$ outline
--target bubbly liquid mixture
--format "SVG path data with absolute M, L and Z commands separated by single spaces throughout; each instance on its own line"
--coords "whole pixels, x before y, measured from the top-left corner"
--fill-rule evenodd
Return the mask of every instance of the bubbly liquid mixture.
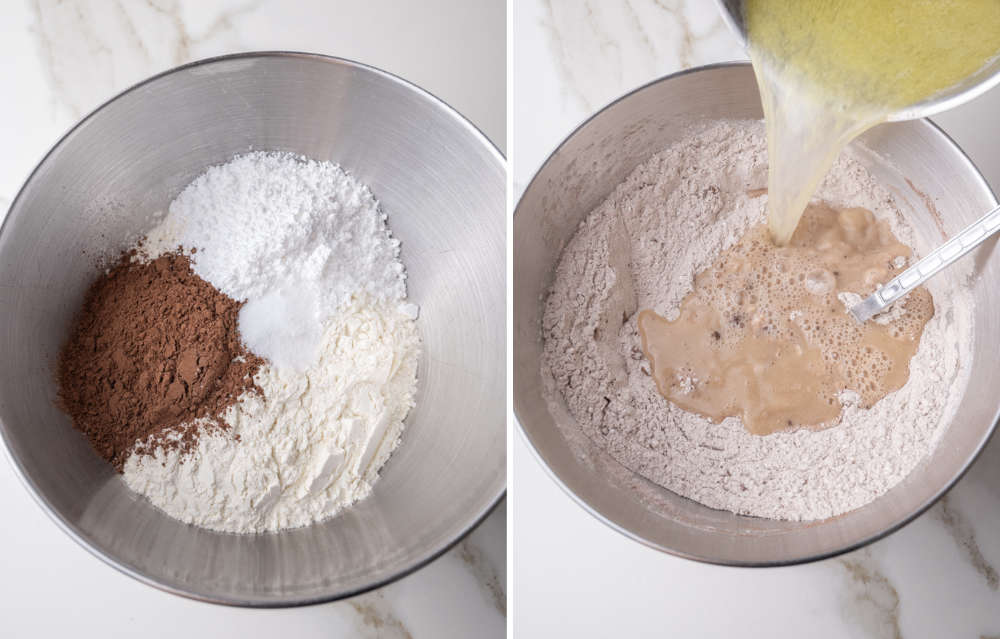
M 787 244 L 807 203 L 842 148 L 856 136 L 903 108 L 922 101 L 972 75 L 1000 53 L 1000 0 L 765 0 L 745 0 L 744 13 L 750 53 L 761 90 L 768 135 L 769 161 L 769 227 L 775 243 Z
M 913 292 L 891 319 L 857 324 L 838 297 L 838 291 L 868 294 L 902 267 L 912 251 L 896 239 L 885 222 L 877 221 L 870 211 L 858 208 L 835 210 L 823 205 L 809 205 L 788 246 L 778 247 L 771 241 L 764 224 L 753 228 L 712 266 L 696 276 L 694 290 L 682 301 L 679 316 L 671 322 L 651 310 L 641 311 L 638 321 L 642 344 L 660 393 L 682 408 L 716 421 L 732 416 L 740 417 L 748 431 L 759 435 L 801 426 L 820 427 L 833 424 L 841 411 L 841 394 L 846 388 L 857 393 L 863 406 L 869 407 L 889 393 L 902 387 L 909 375 L 909 361 L 916 352 L 924 326 L 934 313 L 933 299 L 924 287 Z

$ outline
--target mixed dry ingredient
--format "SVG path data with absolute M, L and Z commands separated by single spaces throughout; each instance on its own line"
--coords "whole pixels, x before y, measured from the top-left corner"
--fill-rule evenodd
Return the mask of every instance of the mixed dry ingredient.
M 823 519 L 860 507 L 896 485 L 933 449 L 964 391 L 972 332 L 971 295 L 967 287 L 948 287 L 944 281 L 929 284 L 934 310 L 923 330 L 904 385 L 867 408 L 858 392 L 844 389 L 836 395 L 840 414 L 823 429 L 794 428 L 763 436 L 750 433 L 738 417 L 727 417 L 716 423 L 680 407 L 660 394 L 643 348 L 638 323 L 640 311 L 647 309 L 671 321 L 678 317 L 682 300 L 693 290 L 695 275 L 705 271 L 754 226 L 765 222 L 767 198 L 761 191 L 767 181 L 766 142 L 761 122 L 719 122 L 697 130 L 640 166 L 598 207 L 586 217 L 561 256 L 543 314 L 543 377 L 549 402 L 563 402 L 581 429 L 626 467 L 667 488 L 706 505 L 738 513 L 787 520 Z M 836 162 L 816 196 L 832 207 L 863 207 L 874 214 L 902 244 L 919 250 L 923 245 L 900 212 L 891 195 L 848 152 Z M 899 311 L 883 319 L 892 331 L 903 331 L 911 319 Z M 859 291 L 836 290 L 836 299 L 855 297 Z M 894 268 L 905 268 L 905 256 L 895 255 Z
M 302 526 L 326 518 L 369 494 L 378 472 L 400 440 L 404 419 L 414 402 L 420 346 L 416 325 L 417 307 L 406 300 L 405 271 L 384 214 L 368 189 L 335 165 L 280 153 L 250 153 L 205 171 L 176 198 L 156 229 L 93 284 L 59 363 L 60 400 L 76 426 L 89 436 L 97 451 L 122 471 L 127 485 L 173 517 L 211 529 L 246 533 Z

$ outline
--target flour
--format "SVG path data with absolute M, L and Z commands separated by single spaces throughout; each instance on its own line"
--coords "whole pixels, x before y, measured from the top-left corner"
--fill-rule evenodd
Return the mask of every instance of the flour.
M 194 272 L 236 301 L 247 301 L 238 324 L 249 349 L 279 365 L 305 369 L 315 360 L 325 318 L 359 292 L 381 301 L 401 301 L 405 295 L 405 272 L 399 257 L 399 243 L 387 229 L 386 218 L 368 188 L 330 162 L 317 162 L 288 154 L 256 152 L 236 157 L 225 164 L 209 168 L 176 197 L 160 225 L 147 236 L 146 250 L 155 255 L 181 246 L 197 248 L 191 257 Z
M 822 431 L 799 430 L 762 437 L 749 434 L 737 418 L 715 424 L 677 408 L 658 393 L 643 355 L 636 323 L 636 310 L 649 309 L 674 320 L 681 300 L 692 288 L 693 278 L 754 224 L 765 220 L 766 197 L 747 194 L 767 184 L 766 146 L 761 122 L 721 122 L 698 131 L 643 164 L 582 222 L 559 262 L 543 315 L 543 378 L 551 382 L 546 394 L 550 402 L 563 402 L 581 429 L 625 466 L 663 486 L 710 507 L 764 517 L 793 520 L 824 519 L 865 505 L 902 480 L 934 447 L 962 395 L 966 382 L 972 331 L 970 291 L 941 280 L 928 285 L 935 299 L 935 317 L 927 324 L 906 385 L 868 410 L 859 407 L 855 393 L 842 393 L 843 412 L 839 425 Z M 817 195 L 834 206 L 861 206 L 889 221 L 895 236 L 910 246 L 921 246 L 888 192 L 877 184 L 860 164 L 846 154 L 838 160 Z
M 304 373 L 270 366 L 261 369 L 255 379 L 264 396 L 248 395 L 222 416 L 231 429 L 204 431 L 190 455 L 158 447 L 154 455 L 131 455 L 125 464 L 124 478 L 129 487 L 175 518 L 215 530 L 235 532 L 259 532 L 306 525 L 328 517 L 369 494 L 380 469 L 400 439 L 404 418 L 413 403 L 420 346 L 414 321 L 398 307 L 380 301 L 353 301 L 342 307 L 326 324 L 317 362 Z

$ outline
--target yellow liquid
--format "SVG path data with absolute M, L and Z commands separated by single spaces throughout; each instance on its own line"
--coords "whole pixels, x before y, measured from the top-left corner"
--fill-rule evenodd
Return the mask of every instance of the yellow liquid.
M 887 119 L 891 114 L 953 86 L 979 70 L 1000 53 L 1000 0 L 745 0 L 744 10 L 750 53 L 760 88 L 769 138 L 768 223 L 772 239 L 781 246 L 788 243 L 811 196 L 843 147 L 865 130 Z

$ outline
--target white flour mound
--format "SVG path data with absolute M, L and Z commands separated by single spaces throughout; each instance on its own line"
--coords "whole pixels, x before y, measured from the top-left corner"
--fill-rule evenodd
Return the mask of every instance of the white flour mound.
M 752 225 L 765 220 L 766 196 L 750 197 L 748 191 L 766 186 L 766 145 L 761 122 L 720 122 L 697 131 L 638 167 L 582 224 L 562 254 L 544 311 L 542 373 L 549 402 L 563 402 L 581 429 L 626 467 L 677 493 L 714 508 L 774 519 L 811 520 L 831 517 L 865 505 L 896 485 L 934 448 L 962 396 L 968 377 L 962 362 L 971 360 L 972 300 L 968 287 L 952 285 L 968 276 L 954 272 L 930 283 L 936 314 L 926 327 L 906 385 L 867 410 L 858 407 L 856 393 L 842 393 L 843 413 L 838 425 L 821 431 L 801 430 L 764 436 L 750 435 L 736 417 L 717 424 L 678 408 L 658 393 L 641 349 L 635 311 L 649 308 L 672 320 L 684 296 L 692 289 L 693 276 L 708 266 Z M 889 221 L 896 237 L 918 250 L 928 248 L 906 223 L 893 198 L 848 152 L 832 168 L 816 196 L 836 206 L 860 206 Z
M 205 429 L 190 454 L 158 448 L 153 456 L 131 455 L 124 466 L 124 478 L 129 487 L 175 518 L 214 530 L 247 533 L 303 526 L 328 517 L 369 494 L 380 469 L 399 442 L 405 415 L 413 405 L 420 344 L 414 320 L 394 304 L 357 300 L 342 307 L 327 323 L 316 363 L 303 373 L 271 366 L 262 367 L 256 378 L 264 396 L 246 395 L 224 415 L 230 430 Z
M 305 369 L 315 360 L 326 318 L 360 292 L 379 301 L 401 301 L 405 296 L 405 272 L 399 257 L 399 243 L 387 228 L 385 216 L 369 189 L 336 165 L 277 152 L 256 152 L 236 157 L 201 174 L 176 197 L 162 223 L 147 236 L 146 251 L 152 254 L 175 250 L 178 245 L 198 250 L 191 257 L 194 272 L 234 300 L 247 302 L 240 314 L 239 325 L 243 340 L 252 351 L 278 365 Z

